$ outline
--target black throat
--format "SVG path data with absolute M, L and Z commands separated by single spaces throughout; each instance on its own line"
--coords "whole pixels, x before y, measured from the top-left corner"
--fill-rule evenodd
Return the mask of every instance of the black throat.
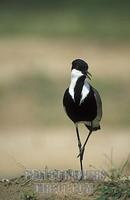
M 84 84 L 84 82 L 86 78 L 86 76 L 84 75 L 80 77 L 78 78 L 80 79 L 78 79 L 74 88 L 74 96 L 75 102 L 78 106 L 80 104 L 81 96 L 82 89 Z

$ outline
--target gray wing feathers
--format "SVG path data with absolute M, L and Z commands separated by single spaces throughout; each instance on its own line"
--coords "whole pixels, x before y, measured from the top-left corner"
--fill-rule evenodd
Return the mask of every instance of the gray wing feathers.
M 93 89 L 94 93 L 97 105 L 97 117 L 96 118 L 99 122 L 101 120 L 102 116 L 102 103 L 101 98 L 98 92 L 94 87 Z
M 102 116 L 102 102 L 100 96 L 98 92 L 95 88 L 92 87 L 93 91 L 94 91 L 94 95 L 96 100 L 97 108 L 97 114 L 96 118 L 92 121 L 93 129 L 93 130 L 97 130 L 100 129 L 100 123 Z M 85 122 L 86 125 L 90 127 L 91 127 L 91 122 L 87 122 L 89 121 Z

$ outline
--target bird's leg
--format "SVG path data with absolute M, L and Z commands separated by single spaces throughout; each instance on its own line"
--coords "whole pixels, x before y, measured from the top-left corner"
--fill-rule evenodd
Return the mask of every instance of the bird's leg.
M 83 168 L 82 159 L 83 161 L 81 154 L 82 146 L 79 134 L 78 127 L 76 124 L 76 131 L 78 140 L 79 154 L 80 160 L 81 174 L 81 178 L 80 178 L 82 181 L 83 177 Z
M 87 137 L 82 148 L 81 149 L 81 150 L 78 156 L 76 157 L 81 157 L 83 161 L 83 158 L 85 147 L 92 132 L 92 121 L 91 123 L 91 128 Z
M 82 157 L 80 155 L 80 162 L 81 174 L 80 180 L 83 180 L 84 175 L 83 172 L 83 165 L 82 161 L 83 161 Z M 81 153 L 81 152 L 80 151 L 80 153 Z
M 76 157 L 81 157 L 83 160 L 83 158 L 85 147 L 92 132 L 91 130 L 88 135 L 82 148 L 81 149 L 81 150 L 78 156 Z
M 76 130 L 77 136 L 78 141 L 79 153 L 81 152 L 81 148 L 82 146 L 79 134 L 78 127 L 79 126 L 76 126 Z

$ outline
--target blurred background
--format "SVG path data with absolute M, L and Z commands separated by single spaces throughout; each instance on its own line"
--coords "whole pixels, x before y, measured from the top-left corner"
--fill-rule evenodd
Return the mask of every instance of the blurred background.
M 7 176 L 14 176 L 22 173 L 25 168 L 42 169 L 47 165 L 49 169 L 69 169 L 67 168 L 79 169 L 79 161 L 76 157 L 78 153 L 77 140 L 74 126 L 63 111 L 62 100 L 64 91 L 68 86 L 70 82 L 70 69 L 72 60 L 76 58 L 81 58 L 87 61 L 89 65 L 89 71 L 93 74 L 91 84 L 97 88 L 101 95 L 103 103 L 103 119 L 101 125 L 102 129 L 92 135 L 87 146 L 84 161 L 85 169 L 92 169 L 91 165 L 98 169 L 103 169 L 110 166 L 109 158 L 114 160 L 115 165 L 119 165 L 127 159 L 130 152 L 130 108 L 129 104 L 130 100 L 130 29 L 130 1 L 94 0 L 84 0 L 80 1 L 74 0 L 21 0 L 1 0 L 0 3 L 0 155 L 1 159 L 0 164 L 0 177 Z M 82 140 L 85 140 L 88 131 L 82 126 L 80 127 Z

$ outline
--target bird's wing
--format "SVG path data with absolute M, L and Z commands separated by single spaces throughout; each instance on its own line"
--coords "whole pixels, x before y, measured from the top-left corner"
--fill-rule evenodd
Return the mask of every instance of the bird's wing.
M 95 88 L 92 87 L 93 93 L 94 91 L 94 96 L 96 101 L 97 107 L 97 114 L 96 118 L 92 121 L 92 127 L 91 126 L 91 122 L 89 121 L 85 123 L 86 127 L 90 130 L 91 130 L 91 127 L 93 131 L 95 131 L 99 129 L 100 129 L 100 123 L 102 116 L 102 103 L 101 98 L 98 92 Z
M 102 116 L 102 103 L 101 98 L 98 92 L 95 88 L 93 88 L 94 94 L 96 100 L 97 108 L 97 116 L 96 118 L 99 122 L 101 120 Z

